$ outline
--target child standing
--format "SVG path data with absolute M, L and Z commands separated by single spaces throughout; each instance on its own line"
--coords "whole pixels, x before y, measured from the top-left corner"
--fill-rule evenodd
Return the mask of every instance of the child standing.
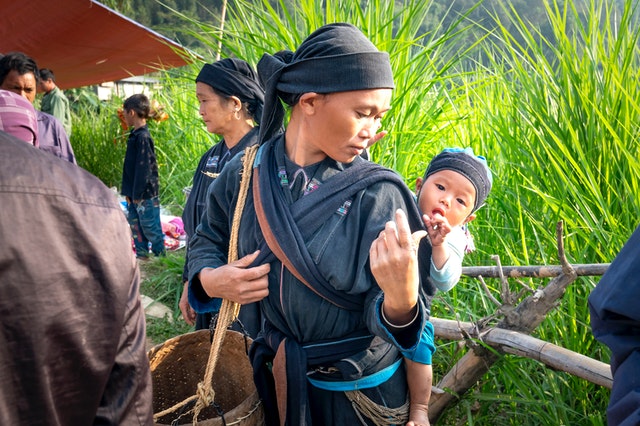
M 128 204 L 128 221 L 132 231 L 137 259 L 148 259 L 150 242 L 153 254 L 160 256 L 165 254 L 164 237 L 160 221 L 158 167 L 153 143 L 146 123 L 150 113 L 150 100 L 143 94 L 137 94 L 125 99 L 123 106 L 123 118 L 127 126 L 134 129 L 129 134 L 124 162 L 121 194 L 125 196 Z
M 430 269 L 429 278 L 438 290 L 447 291 L 456 285 L 461 275 L 464 253 L 473 250 L 472 239 L 465 226 L 476 217 L 475 213 L 483 204 L 491 190 L 492 176 L 484 157 L 474 155 L 472 148 L 447 148 L 432 159 L 423 177 L 417 179 L 416 184 L 418 206 L 424 221 L 431 245 L 431 257 L 428 263 Z M 428 404 L 431 391 L 432 373 L 431 366 L 405 357 L 410 397 L 410 416 L 407 426 L 429 425 L 428 414 Z M 429 299 L 435 292 L 435 288 L 423 288 Z M 421 259 L 419 267 L 423 268 L 428 265 Z

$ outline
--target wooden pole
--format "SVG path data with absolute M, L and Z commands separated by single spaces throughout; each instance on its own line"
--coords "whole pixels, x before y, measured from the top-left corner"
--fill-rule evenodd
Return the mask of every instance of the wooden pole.
M 526 277 L 543 278 L 549 278 L 559 276 L 562 272 L 562 265 L 533 265 L 531 266 L 502 266 L 502 274 L 508 278 L 522 278 Z M 500 266 L 472 266 L 462 268 L 462 274 L 471 277 L 477 277 L 481 276 L 495 278 L 500 277 Z M 578 276 L 602 276 L 611 263 L 605 263 L 603 264 L 576 264 L 572 265 L 575 271 Z
M 545 287 L 538 289 L 519 303 L 516 297 L 506 284 L 507 276 L 500 265 L 495 276 L 502 280 L 502 302 L 495 315 L 502 318 L 494 328 L 484 328 L 480 321 L 472 326 L 476 336 L 487 344 L 480 344 L 472 338 L 473 334 L 463 328 L 459 328 L 461 334 L 465 336 L 471 347 L 442 379 L 435 387 L 448 390 L 445 392 L 432 392 L 429 407 L 429 420 L 435 424 L 447 407 L 453 404 L 477 382 L 505 352 L 524 354 L 531 353 L 534 359 L 560 366 L 568 358 L 563 350 L 551 351 L 555 354 L 550 354 L 543 350 L 545 346 L 528 340 L 525 345 L 520 335 L 529 334 L 542 323 L 548 313 L 557 307 L 566 289 L 578 276 L 575 267 L 569 264 L 565 255 L 563 240 L 563 222 L 558 222 L 556 229 L 558 255 L 561 265 L 556 274 Z M 595 383 L 609 384 L 606 367 L 596 362 L 589 361 L 588 373 L 582 372 L 580 366 L 563 367 L 578 373 L 592 377 Z M 496 337 L 493 346 L 487 339 Z M 518 332 L 518 339 L 508 332 Z M 587 361 L 578 357 L 579 362 Z
M 465 340 L 470 336 L 479 338 L 485 343 L 502 351 L 502 352 L 529 358 L 539 361 L 550 367 L 582 378 L 591 382 L 611 389 L 613 381 L 609 364 L 604 363 L 553 344 L 516 331 L 497 328 L 491 328 L 478 335 L 476 324 L 445 319 L 433 318 L 429 320 L 434 326 L 436 337 L 451 340 Z
M 226 14 L 227 0 L 223 0 L 221 13 L 220 34 L 220 38 L 218 44 L 218 50 L 216 58 L 216 60 L 220 60 L 221 56 L 222 44 L 222 40 L 224 32 L 224 25 L 226 17 Z

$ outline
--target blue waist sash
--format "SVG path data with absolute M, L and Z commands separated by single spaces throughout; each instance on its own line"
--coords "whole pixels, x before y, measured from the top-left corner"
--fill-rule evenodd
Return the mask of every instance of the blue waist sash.
M 389 366 L 373 374 L 356 380 L 348 381 L 328 381 L 307 377 L 308 381 L 316 387 L 326 390 L 333 391 L 348 391 L 375 387 L 385 382 L 390 379 L 400 366 L 403 359 L 399 359 Z

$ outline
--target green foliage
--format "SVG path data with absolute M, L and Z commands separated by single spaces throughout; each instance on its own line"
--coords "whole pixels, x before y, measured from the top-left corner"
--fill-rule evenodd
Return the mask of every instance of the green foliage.
M 143 280 L 142 293 L 166 305 L 175 312 L 179 312 L 178 305 L 182 291 L 182 276 L 184 261 L 184 250 L 172 252 L 170 250 L 165 257 L 152 257 L 147 261 L 139 262 L 141 273 Z
M 479 65 L 459 82 L 466 95 L 457 104 L 465 114 L 457 133 L 440 133 L 446 144 L 479 144 L 479 151 L 486 154 L 494 171 L 495 185 L 487 207 L 479 212 L 480 218 L 473 224 L 479 251 L 465 259 L 473 264 L 486 264 L 489 253 L 500 255 L 503 264 L 556 264 L 555 223 L 561 219 L 565 224 L 565 249 L 571 263 L 609 263 L 637 225 L 638 210 L 637 187 L 639 179 L 638 158 L 638 71 L 638 28 L 632 21 L 632 2 L 627 2 L 625 11 L 615 19 L 615 9 L 602 3 L 592 3 L 585 16 L 569 1 L 564 8 L 553 2 L 544 2 L 552 35 L 548 40 L 530 26 L 513 9 L 505 8 L 499 22 L 507 16 L 509 21 L 483 43 L 489 65 Z M 545 411 L 536 412 L 534 423 L 518 418 L 518 424 L 603 424 L 608 391 L 582 380 L 534 368 L 528 362 L 520 360 L 526 371 L 507 363 L 494 367 L 476 394 L 469 395 L 470 401 L 484 398 L 521 399 L 514 407 L 532 413 L 527 401 L 545 401 Z M 587 298 L 596 280 L 583 277 L 569 287 L 558 309 L 550 314 L 537 332 L 541 338 L 597 359 L 608 360 L 590 334 Z M 480 286 L 474 284 L 465 292 L 466 280 L 454 292 L 440 297 L 464 318 L 479 318 L 496 309 L 487 303 Z M 552 387 L 553 391 L 537 395 L 532 391 Z M 545 282 L 527 282 L 531 288 L 539 288 Z M 536 370 L 545 382 L 537 384 Z M 492 288 L 494 296 L 498 296 L 499 288 Z M 451 368 L 454 358 L 444 362 Z
M 190 20 L 193 31 L 191 35 L 210 45 L 211 56 L 204 60 L 210 60 L 217 55 L 218 45 L 222 43 L 222 56 L 237 56 L 255 65 L 264 52 L 275 52 L 283 49 L 294 50 L 309 33 L 326 23 L 343 21 L 359 26 L 380 49 L 389 52 L 396 79 L 397 88 L 392 105 L 393 112 L 382 124 L 393 130 L 385 140 L 372 148 L 372 155 L 382 163 L 395 169 L 402 175 L 413 174 L 416 168 L 426 166 L 424 146 L 437 138 L 443 119 L 452 107 L 441 76 L 450 69 L 458 57 L 450 52 L 452 42 L 461 28 L 462 16 L 457 18 L 447 31 L 425 33 L 422 24 L 432 11 L 433 2 L 408 0 L 398 3 L 381 0 L 358 3 L 350 1 L 341 1 L 321 3 L 313 1 L 301 1 L 290 7 L 282 0 L 277 2 L 238 0 L 229 5 L 223 35 L 219 31 L 214 18 L 198 22 Z
M 165 319 L 151 317 L 147 316 L 146 323 L 146 335 L 153 345 L 158 345 L 176 336 L 194 331 L 193 327 L 190 326 L 180 319 L 176 319 L 172 321 Z
M 184 249 L 174 252 L 167 252 L 166 257 L 151 258 L 147 261 L 139 263 L 141 272 L 141 293 L 170 308 L 173 314 L 171 318 L 159 318 L 147 317 L 147 336 L 155 344 L 159 344 L 177 335 L 193 331 L 193 327 L 182 320 L 181 314 L 178 304 L 183 290 L 182 275 L 184 260 Z
M 78 94 L 76 100 L 73 104 L 73 132 L 71 138 L 71 142 L 78 164 L 98 177 L 108 186 L 120 188 L 122 177 L 122 165 L 126 149 L 126 138 L 120 126 L 116 111 L 120 104 L 112 103 L 102 103 L 90 92 L 85 90 Z

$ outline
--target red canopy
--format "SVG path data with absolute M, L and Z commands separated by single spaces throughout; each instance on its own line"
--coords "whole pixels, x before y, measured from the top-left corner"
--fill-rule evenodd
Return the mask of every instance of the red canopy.
M 54 72 L 57 85 L 63 89 L 92 85 L 148 73 L 156 70 L 182 66 L 190 61 L 190 53 L 180 45 L 93 0 L 0 0 L 0 54 L 18 50 L 32 57 L 40 68 L 49 68 Z

